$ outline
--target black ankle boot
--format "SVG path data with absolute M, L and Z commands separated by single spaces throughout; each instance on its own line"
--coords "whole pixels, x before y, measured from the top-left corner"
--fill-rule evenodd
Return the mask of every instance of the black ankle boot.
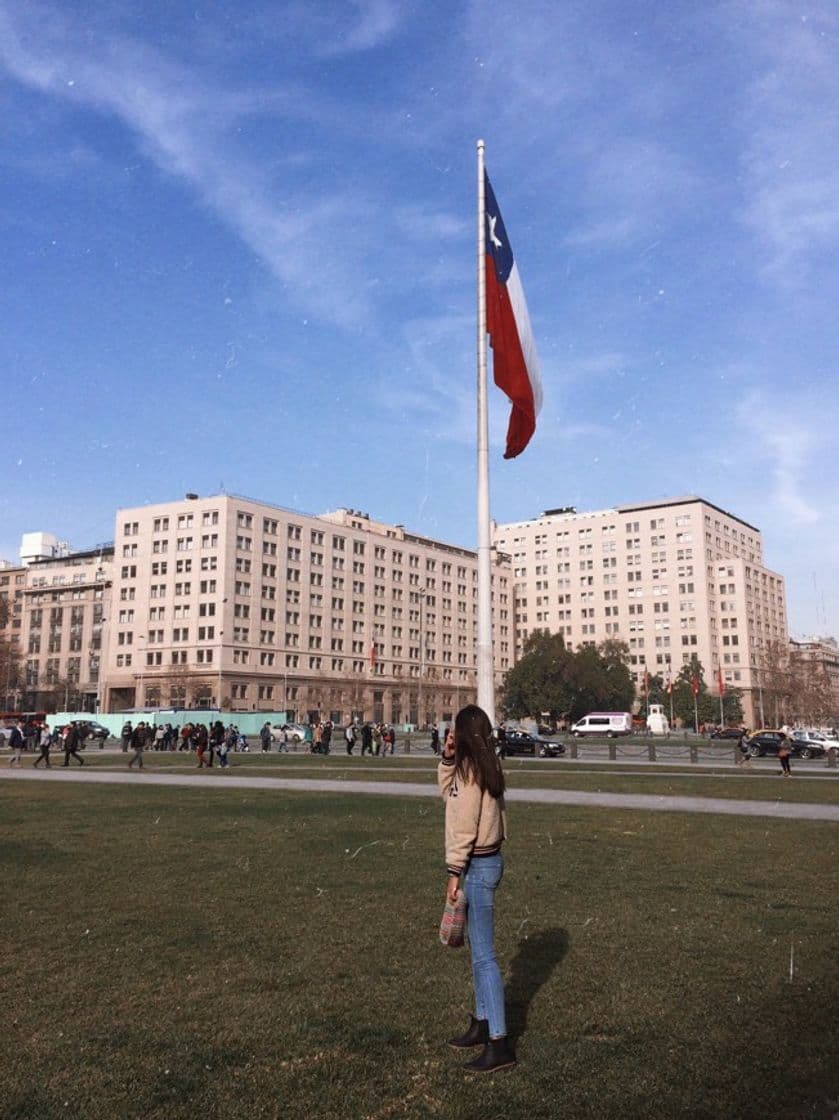
M 464 1065 L 464 1069 L 469 1072 L 480 1073 L 490 1073 L 515 1066 L 517 1060 L 507 1038 L 503 1037 L 498 1039 L 490 1039 L 479 1056 Z
M 488 1020 L 479 1020 L 470 1014 L 470 1026 L 464 1035 L 449 1040 L 449 1045 L 455 1049 L 468 1049 L 479 1045 L 484 1046 L 489 1042 Z

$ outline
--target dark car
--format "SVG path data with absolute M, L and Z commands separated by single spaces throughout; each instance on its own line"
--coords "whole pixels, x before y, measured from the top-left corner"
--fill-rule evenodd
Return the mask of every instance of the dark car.
M 562 744 L 553 742 L 534 736 L 527 732 L 514 729 L 507 729 L 504 738 L 499 740 L 499 752 L 502 757 L 520 754 L 534 756 L 538 754 L 543 757 L 554 757 L 564 753 L 565 749 Z
M 782 730 L 762 729 L 749 737 L 746 743 L 748 754 L 752 757 L 763 757 L 767 755 L 776 755 L 781 744 L 787 737 Z
M 78 726 L 83 744 L 89 740 L 98 741 L 101 748 L 110 735 L 109 730 L 100 723 L 92 721 L 78 721 Z
M 743 729 L 735 727 L 728 727 L 718 729 L 711 733 L 710 738 L 713 740 L 738 740 L 743 733 Z
M 823 756 L 832 744 L 819 733 L 802 730 L 792 731 L 791 739 L 793 752 L 803 759 Z

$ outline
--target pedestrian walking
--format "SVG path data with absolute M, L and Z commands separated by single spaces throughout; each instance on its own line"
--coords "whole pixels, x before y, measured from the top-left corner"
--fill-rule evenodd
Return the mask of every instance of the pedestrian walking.
M 311 725 L 307 724 L 304 729 L 304 733 L 303 740 L 305 744 L 305 749 L 306 753 L 312 753 L 314 736 L 313 730 Z
M 34 763 L 34 767 L 38 767 L 41 761 L 45 762 L 46 768 L 51 768 L 50 755 L 50 750 L 53 739 L 53 735 L 49 726 L 46 722 L 41 726 L 39 741 L 39 754 Z
M 786 734 L 778 748 L 777 754 L 781 764 L 781 770 L 780 772 L 783 776 L 788 778 L 792 776 L 790 762 L 790 758 L 792 751 L 791 740 Z
M 283 752 L 288 753 L 289 750 L 288 745 L 288 734 L 285 725 L 279 728 L 278 739 L 278 752 L 282 753 Z
M 323 724 L 321 736 L 321 744 L 323 753 L 327 755 L 330 753 L 330 749 L 332 732 L 332 724 L 330 720 L 328 720 Z
M 738 766 L 751 768 L 751 757 L 749 751 L 748 744 L 749 734 L 748 729 L 743 728 L 737 743 L 738 755 L 736 762 Z
M 463 1067 L 471 1073 L 491 1073 L 517 1064 L 507 1034 L 503 982 L 494 946 L 493 928 L 495 895 L 505 869 L 501 851 L 506 832 L 503 770 L 495 751 L 492 725 L 484 710 L 470 704 L 457 713 L 453 731 L 447 735 L 438 769 L 438 788 L 445 802 L 445 847 L 447 874 L 446 899 L 453 904 L 462 888 L 467 901 L 467 929 L 473 979 L 475 1010 L 466 1033 L 450 1040 L 450 1046 L 459 1051 L 482 1045 L 481 1053 Z
M 129 768 L 133 768 L 136 761 L 140 770 L 144 769 L 143 757 L 148 735 L 152 728 L 147 728 L 144 721 L 140 721 L 133 731 L 130 744 L 133 751 L 134 752 L 128 764 Z
M 24 740 L 24 751 L 33 751 L 39 740 L 39 728 L 37 724 L 34 720 L 30 719 L 23 725 L 22 732 Z
M 231 723 L 226 730 L 225 735 L 225 743 L 229 753 L 236 752 L 238 745 L 238 733 L 235 727 Z
M 367 752 L 372 756 L 373 742 L 373 734 L 371 726 L 369 722 L 365 722 L 362 727 L 361 736 L 362 745 L 361 748 L 361 754 L 362 758 Z
M 208 764 L 205 758 L 205 754 L 208 746 L 208 736 L 206 726 L 199 724 L 194 729 L 193 736 L 198 764 L 198 768 L 202 768 Z
M 131 744 L 133 732 L 132 722 L 128 719 L 124 724 L 121 730 L 121 748 L 124 753 L 127 752 Z
M 84 765 L 84 761 L 79 752 L 82 737 L 76 721 L 72 721 L 66 731 L 63 742 L 64 752 L 64 761 L 63 766 L 68 768 L 70 756 L 74 756 L 80 765 Z
M 352 755 L 356 740 L 356 730 L 354 725 L 351 721 L 344 730 L 344 735 L 347 755 Z
M 224 767 L 227 763 L 221 759 L 220 752 L 225 743 L 225 731 L 224 726 L 221 720 L 216 720 L 213 724 L 208 736 L 210 751 L 210 761 L 209 765 L 213 766 L 213 756 L 219 755 L 219 764 Z
M 260 730 L 259 736 L 260 734 L 261 748 L 263 753 L 267 753 L 270 752 L 272 739 L 270 722 L 266 721 Z
M 430 747 L 434 755 L 438 755 L 440 752 L 440 737 L 438 728 L 435 725 L 431 730 Z
M 21 755 L 24 748 L 25 742 L 23 731 L 23 726 L 20 721 L 17 721 L 11 730 L 9 738 L 9 745 L 12 752 L 9 764 L 10 766 L 21 763 Z

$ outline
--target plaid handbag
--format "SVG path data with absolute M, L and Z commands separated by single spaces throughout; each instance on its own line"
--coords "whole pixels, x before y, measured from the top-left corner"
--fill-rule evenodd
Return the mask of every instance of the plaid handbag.
M 467 902 L 463 891 L 459 889 L 454 903 L 447 899 L 440 925 L 439 935 L 441 943 L 445 946 L 452 948 L 463 947 L 467 912 Z

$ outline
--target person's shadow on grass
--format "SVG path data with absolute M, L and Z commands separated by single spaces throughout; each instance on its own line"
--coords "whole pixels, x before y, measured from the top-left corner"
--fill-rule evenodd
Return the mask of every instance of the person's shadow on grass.
M 525 1033 L 530 1005 L 540 988 L 546 983 L 554 969 L 562 960 L 570 947 L 570 939 L 567 929 L 547 929 L 520 941 L 518 952 L 511 963 L 506 988 L 507 1020 L 508 1036 L 513 1043 Z

